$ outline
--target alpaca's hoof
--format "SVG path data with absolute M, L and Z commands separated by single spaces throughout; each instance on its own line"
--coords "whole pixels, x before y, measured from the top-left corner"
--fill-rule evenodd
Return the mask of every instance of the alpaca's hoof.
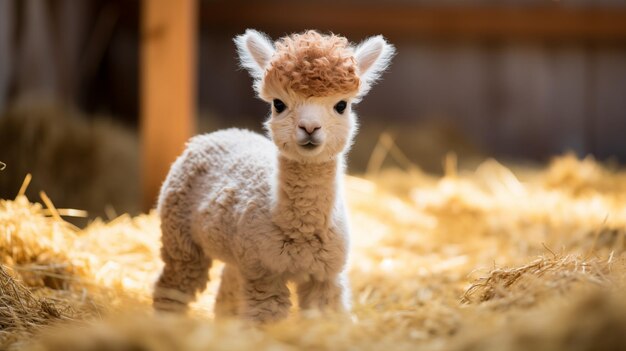
M 154 292 L 153 299 L 153 306 L 155 310 L 163 312 L 167 312 L 182 313 L 186 312 L 188 308 L 188 304 L 193 300 L 193 296 L 174 289 L 165 288 L 161 287 L 156 287 Z
M 176 313 L 182 313 L 180 314 L 187 312 L 188 306 L 177 301 L 170 300 L 166 299 L 153 299 L 153 307 L 157 312 Z

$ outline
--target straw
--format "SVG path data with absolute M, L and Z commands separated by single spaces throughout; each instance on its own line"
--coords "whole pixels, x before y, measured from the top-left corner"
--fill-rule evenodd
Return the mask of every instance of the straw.
M 447 176 L 440 177 L 376 167 L 367 179 L 355 176 L 346 177 L 346 193 L 352 226 L 352 243 L 349 270 L 353 307 L 349 316 L 299 312 L 296 306 L 286 321 L 256 329 L 237 321 L 214 321 L 212 310 L 223 265 L 216 261 L 210 273 L 210 283 L 186 317 L 153 315 L 151 307 L 151 290 L 161 269 L 159 220 L 155 212 L 134 217 L 124 214 L 112 216 L 112 221 L 95 220 L 83 229 L 67 225 L 60 216 L 69 213 L 56 208 L 44 192 L 41 196 L 43 206 L 20 196 L 14 200 L 0 200 L 0 262 L 12 268 L 19 280 L 0 275 L 13 297 L 0 307 L 0 323 L 6 319 L 11 324 L 0 332 L 0 349 L 62 350 L 67 349 L 94 350 L 140 349 L 147 350 L 249 350 L 475 350 L 572 349 L 571 340 L 576 340 L 579 350 L 625 343 L 626 308 L 617 296 L 626 286 L 626 173 L 587 159 L 579 160 L 569 155 L 555 159 L 546 169 L 512 169 L 491 159 L 472 170 L 460 170 L 452 153 L 445 160 Z M 72 318 L 73 324 L 60 322 Z M 588 306 L 595 303 L 599 312 Z

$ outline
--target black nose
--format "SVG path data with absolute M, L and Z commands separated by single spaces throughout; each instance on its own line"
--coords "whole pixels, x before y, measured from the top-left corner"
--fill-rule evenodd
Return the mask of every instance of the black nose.
M 305 126 L 301 125 L 298 127 L 309 135 L 311 135 L 317 130 L 321 128 L 318 126 Z

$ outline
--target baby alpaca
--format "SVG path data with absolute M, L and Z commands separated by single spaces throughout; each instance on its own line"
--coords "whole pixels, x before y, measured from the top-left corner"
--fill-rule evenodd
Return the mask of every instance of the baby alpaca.
M 272 112 L 265 124 L 271 139 L 245 130 L 230 129 L 191 138 L 183 154 L 175 161 L 162 187 L 158 202 L 158 210 L 161 218 L 163 271 L 156 284 L 153 299 L 157 310 L 184 311 L 197 294 L 205 289 L 212 259 L 219 259 L 225 263 L 215 308 L 216 316 L 239 315 L 256 322 L 266 322 L 286 317 L 291 305 L 287 281 L 296 283 L 299 308 L 341 311 L 349 309 L 349 290 L 345 272 L 349 245 L 349 231 L 342 189 L 345 155 L 355 134 L 357 122 L 351 105 L 363 97 L 385 69 L 394 53 L 394 48 L 380 36 L 373 37 L 354 47 L 343 37 L 310 31 L 285 37 L 273 43 L 264 35 L 252 29 L 235 39 L 242 64 L 255 79 L 254 87 L 260 98 L 272 105 Z

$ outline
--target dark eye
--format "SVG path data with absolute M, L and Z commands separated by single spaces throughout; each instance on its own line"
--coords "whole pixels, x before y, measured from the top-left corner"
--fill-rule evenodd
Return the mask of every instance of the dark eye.
M 284 102 L 278 99 L 274 99 L 273 101 L 273 105 L 277 113 L 281 113 L 285 110 L 287 106 L 284 103 Z
M 339 102 L 334 106 L 335 111 L 340 114 L 343 114 L 347 106 L 347 105 L 346 101 L 343 101 L 343 100 Z

